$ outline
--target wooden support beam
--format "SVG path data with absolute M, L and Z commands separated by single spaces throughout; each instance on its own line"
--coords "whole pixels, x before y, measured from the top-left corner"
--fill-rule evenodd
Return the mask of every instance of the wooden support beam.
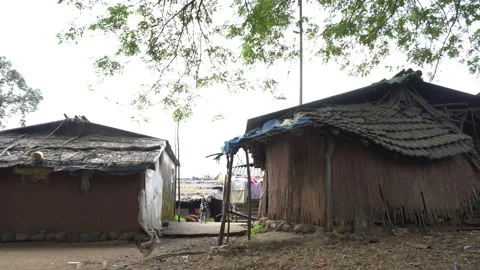
M 331 230 L 331 223 L 333 220 L 333 199 L 332 184 L 331 161 L 332 156 L 335 144 L 335 139 L 333 136 L 328 134 L 326 136 L 326 140 L 325 163 L 325 186 L 326 194 L 327 216 L 327 227 L 330 232 Z
M 252 226 L 251 222 L 252 218 L 252 210 L 251 191 L 251 176 L 248 150 L 245 147 L 244 150 L 246 155 L 247 173 L 247 185 L 248 189 L 247 191 L 248 209 L 247 228 L 247 232 L 248 240 L 252 239 L 251 238 L 251 230 Z
M 230 197 L 230 185 L 232 174 L 233 158 L 233 154 L 231 155 L 226 155 L 227 159 L 227 179 L 225 179 L 223 194 L 224 192 L 223 209 L 219 235 L 218 242 L 219 246 L 223 245 L 223 242 L 225 230 L 225 225 L 229 211 Z

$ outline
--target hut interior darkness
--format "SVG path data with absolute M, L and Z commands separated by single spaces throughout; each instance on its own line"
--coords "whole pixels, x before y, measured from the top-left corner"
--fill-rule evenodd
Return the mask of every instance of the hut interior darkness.
M 480 97 L 424 82 L 420 71 L 409 70 L 399 73 L 389 80 L 383 80 L 366 87 L 335 96 L 248 120 L 246 133 L 225 143 L 222 149 L 223 154 L 230 156 L 245 147 L 252 155 L 255 167 L 265 169 L 264 187 L 266 195 L 262 197 L 260 213 L 272 219 L 280 219 L 298 223 L 309 223 L 328 226 L 334 220 L 340 223 L 354 222 L 361 226 L 368 226 L 378 221 L 391 224 L 413 223 L 424 226 L 450 219 L 455 220 L 478 210 L 480 199 L 479 194 L 480 180 L 478 143 L 480 124 Z
M 0 132 L 0 217 L 0 231 L 34 233 L 43 230 L 50 232 L 92 232 L 116 230 L 121 231 L 131 231 L 146 227 L 161 229 L 161 219 L 174 219 L 174 195 L 175 167 L 180 166 L 168 142 L 164 140 L 92 123 L 84 117 L 76 117 L 48 123 L 7 130 Z

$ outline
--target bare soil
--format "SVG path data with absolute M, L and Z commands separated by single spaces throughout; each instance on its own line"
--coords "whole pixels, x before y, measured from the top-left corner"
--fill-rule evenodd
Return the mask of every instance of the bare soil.
M 336 241 L 327 241 L 325 235 L 297 235 L 290 233 L 268 232 L 255 235 L 248 242 L 245 237 L 230 238 L 230 243 L 224 248 L 215 247 L 217 239 L 212 237 L 204 238 L 162 238 L 161 242 L 146 263 L 142 263 L 142 256 L 133 243 L 121 242 L 84 243 L 72 244 L 44 243 L 12 243 L 0 245 L 0 269 L 41 269 L 130 269 L 134 270 L 155 269 L 454 269 L 454 263 L 459 269 L 480 269 L 480 231 L 465 231 L 461 232 L 435 232 L 425 236 L 413 232 L 401 237 L 378 235 L 378 243 L 369 243 L 365 240 L 344 241 L 336 244 Z M 415 247 L 410 244 L 421 244 L 430 248 Z M 67 264 L 70 262 L 79 262 L 79 264 Z

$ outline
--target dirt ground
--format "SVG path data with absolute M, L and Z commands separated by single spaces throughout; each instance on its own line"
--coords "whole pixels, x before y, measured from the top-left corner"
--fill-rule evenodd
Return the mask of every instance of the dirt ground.
M 218 238 L 162 238 L 157 248 L 150 256 L 150 260 L 143 264 L 141 255 L 133 243 L 121 242 L 82 243 L 74 244 L 44 243 L 12 243 L 0 245 L 0 269 L 28 269 L 129 269 L 133 270 L 160 269 L 454 269 L 454 263 L 459 269 L 480 269 L 480 231 L 464 231 L 462 232 L 435 232 L 423 237 L 416 233 L 410 233 L 404 236 L 395 237 L 382 235 L 375 244 L 365 240 L 347 241 L 337 244 L 331 241 L 327 242 L 324 235 L 296 235 L 289 233 L 270 232 L 253 235 L 251 242 L 242 237 L 231 238 L 229 244 L 222 248 L 214 247 Z M 409 244 L 427 245 L 416 247 Z M 67 264 L 70 262 L 79 262 L 79 264 Z

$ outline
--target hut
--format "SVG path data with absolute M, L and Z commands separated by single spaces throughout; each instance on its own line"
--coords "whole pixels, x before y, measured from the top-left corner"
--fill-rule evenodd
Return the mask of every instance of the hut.
M 354 222 L 358 225 L 369 226 L 378 221 L 399 224 L 403 223 L 432 224 L 448 219 L 454 220 L 478 211 L 480 178 L 479 165 L 480 97 L 422 81 L 422 72 L 410 70 L 399 73 L 389 80 L 383 80 L 366 87 L 302 105 L 261 116 L 248 120 L 245 134 L 226 142 L 222 148 L 223 153 L 231 156 L 243 147 L 252 154 L 254 166 L 265 170 L 265 194 L 262 198 L 260 214 L 269 218 L 286 220 L 297 223 L 328 224 L 333 220 L 341 223 Z
M 180 178 L 180 200 L 176 202 L 176 208 L 180 203 L 180 215 L 185 216 L 192 214 L 198 215 L 201 201 L 204 198 L 209 204 L 209 216 L 206 218 L 214 218 L 215 221 L 219 221 L 221 217 L 221 212 L 223 196 L 223 184 L 216 179 L 197 178 L 194 177 L 190 178 Z
M 175 169 L 179 164 L 168 142 L 164 140 L 90 122 L 84 117 L 75 116 L 58 121 L 1 131 L 0 136 L 0 211 L 0 232 L 33 233 L 41 231 L 54 232 L 128 232 L 149 228 L 161 229 L 162 220 L 174 220 Z

